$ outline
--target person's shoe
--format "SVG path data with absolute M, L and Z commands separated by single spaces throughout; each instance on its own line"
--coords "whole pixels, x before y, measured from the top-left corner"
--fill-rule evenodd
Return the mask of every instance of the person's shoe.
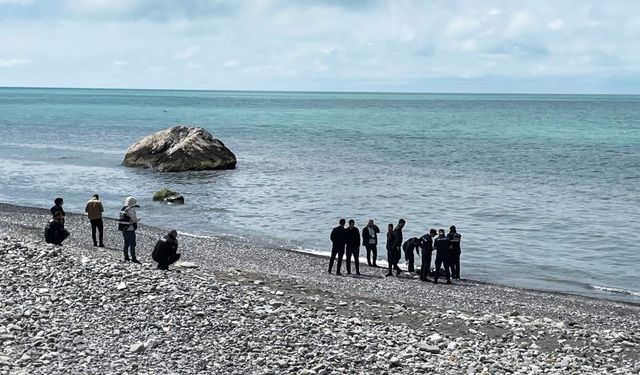
M 351 275 L 351 271 L 350 273 L 348 270 L 347 275 Z
M 336 272 L 336 276 L 342 276 L 342 273 L 340 272 Z
M 453 283 L 449 280 L 445 283 L 447 284 L 451 284 Z
M 96 243 L 94 243 L 93 246 L 96 247 L 99 245 Z
M 384 277 L 390 277 L 394 275 L 392 273 L 388 273 L 384 275 L 386 276 Z
M 105 247 L 105 245 L 103 244 L 99 244 L 98 247 Z
M 358 272 L 356 272 L 356 275 L 362 275 Z
M 132 259 L 131 262 L 134 263 L 141 264 L 141 262 L 140 262 L 136 259 Z
M 126 257 L 125 256 L 124 261 L 130 261 L 130 258 Z
M 374 263 L 370 266 L 375 267 L 377 268 L 378 267 L 376 263 Z
M 433 283 L 435 284 L 438 284 L 438 281 L 436 280 L 435 279 Z

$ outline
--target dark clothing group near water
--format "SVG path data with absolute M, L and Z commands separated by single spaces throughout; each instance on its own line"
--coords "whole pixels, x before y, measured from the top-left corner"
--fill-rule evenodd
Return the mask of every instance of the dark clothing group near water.
M 139 220 L 136 211 L 139 206 L 135 197 L 130 196 L 125 199 L 124 204 L 119 213 L 118 231 L 122 232 L 124 260 L 140 264 L 136 255 L 136 232 Z M 63 207 L 64 202 L 63 198 L 56 198 L 51 209 L 52 218 L 47 223 L 44 230 L 45 242 L 61 246 L 63 241 L 70 236 L 70 232 L 65 229 L 65 213 Z M 177 231 L 171 229 L 166 236 L 158 240 L 152 252 L 152 259 L 158 263 L 157 268 L 161 270 L 168 270 L 169 265 L 180 259 L 180 254 L 176 252 L 178 248 Z M 98 247 L 104 247 L 104 227 L 102 218 L 103 206 L 97 193 L 86 203 L 85 212 L 89 219 L 91 226 L 93 246 Z
M 460 279 L 460 272 L 461 236 L 453 224 L 449 229 L 449 233 L 445 235 L 445 229 L 431 229 L 425 234 L 420 237 L 412 237 L 404 242 L 403 229 L 406 223 L 404 219 L 400 219 L 397 225 L 388 224 L 387 239 L 386 244 L 388 267 L 387 277 L 392 276 L 394 270 L 397 277 L 402 271 L 398 264 L 404 251 L 408 273 L 417 272 L 421 281 L 429 281 L 428 277 L 433 277 L 434 283 L 438 283 L 439 276 L 446 276 L 447 283 L 451 285 L 451 279 Z M 367 253 L 367 264 L 372 267 L 378 267 L 376 263 L 379 227 L 375 224 L 373 220 L 369 220 L 367 225 L 360 230 L 356 226 L 352 218 L 345 229 L 346 219 L 339 219 L 339 225 L 333 228 L 330 237 L 332 244 L 332 248 L 328 272 L 332 274 L 333 266 L 337 259 L 336 275 L 341 275 L 343 257 L 346 252 L 346 273 L 351 275 L 351 261 L 353 257 L 355 268 L 355 274 L 360 276 L 359 265 L 359 252 L 360 246 L 364 246 Z M 422 250 L 421 267 L 416 272 L 414 254 L 419 256 Z M 434 262 L 435 267 L 431 269 L 432 254 L 435 249 L 436 255 Z

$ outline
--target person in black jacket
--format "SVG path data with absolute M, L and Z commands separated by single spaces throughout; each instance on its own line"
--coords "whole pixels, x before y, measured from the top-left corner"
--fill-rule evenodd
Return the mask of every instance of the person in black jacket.
M 336 275 L 341 275 L 341 265 L 345 250 L 345 230 L 344 226 L 346 222 L 344 218 L 339 220 L 339 225 L 332 230 L 330 237 L 332 244 L 332 249 L 329 266 L 329 273 L 333 272 L 332 271 L 333 264 L 337 255 L 337 268 Z
M 402 246 L 405 255 L 405 259 L 408 263 L 408 272 L 415 272 L 414 263 L 414 255 L 413 253 L 414 249 L 419 256 L 419 240 L 417 237 L 413 237 L 404 242 Z
M 62 206 L 63 206 L 64 202 L 62 197 L 58 197 L 54 199 L 54 206 L 51 207 L 50 210 L 52 217 L 56 217 L 55 216 L 57 212 L 61 212 L 62 214 L 62 221 L 64 225 L 64 220 L 66 215 Z
M 394 263 L 396 258 L 395 253 L 393 246 L 395 242 L 395 234 L 393 230 L 393 224 L 389 223 L 388 226 L 386 245 L 387 254 L 388 268 L 388 273 L 384 276 L 388 277 L 393 275 L 391 270 L 395 269 L 398 270 L 397 263 Z
M 387 247 L 392 246 L 390 248 L 393 255 L 392 262 L 390 265 L 389 272 L 386 276 L 391 276 L 391 267 L 396 270 L 396 275 L 399 275 L 402 271 L 398 266 L 401 256 L 401 247 L 403 243 L 403 235 L 402 230 L 405 224 L 405 219 L 400 219 L 397 225 L 393 231 L 392 242 L 389 241 L 389 234 L 388 236 Z
M 168 266 L 174 263 L 180 259 L 181 254 L 177 253 L 178 246 L 177 235 L 177 231 L 171 230 L 166 236 L 158 240 L 152 253 L 152 259 L 158 263 L 157 268 L 161 270 L 168 270 Z
M 428 281 L 428 277 L 430 272 L 430 268 L 432 256 L 433 246 L 433 237 L 437 237 L 437 231 L 434 229 L 430 229 L 427 234 L 423 235 L 420 239 L 420 247 L 422 251 L 422 257 L 420 277 L 420 281 Z
M 377 246 L 378 242 L 377 237 L 377 233 L 381 233 L 379 227 L 375 225 L 373 220 L 369 220 L 367 225 L 362 230 L 362 243 L 366 250 L 367 256 L 367 261 L 368 265 L 373 267 L 377 267 L 376 263 L 377 257 Z M 369 258 L 372 254 L 372 259 Z
M 440 266 L 444 263 L 445 272 L 447 280 L 447 284 L 451 284 L 450 273 L 450 243 L 449 239 L 445 235 L 444 229 L 439 229 L 438 234 L 440 235 L 435 239 L 434 246 L 437 251 L 435 262 L 435 266 L 434 283 L 437 284 L 439 274 Z
M 351 218 L 348 223 L 348 226 L 345 231 L 346 255 L 346 260 L 347 274 L 351 274 L 351 257 L 355 258 L 354 259 L 355 265 L 356 275 L 360 275 L 359 268 L 359 248 L 361 244 L 360 241 L 360 234 L 359 230 L 355 226 L 355 221 Z
M 45 227 L 44 234 L 45 242 L 57 245 L 62 247 L 62 242 L 71 234 L 64 227 L 64 213 L 61 211 L 56 211 L 52 219 L 51 218 Z
M 455 225 L 452 225 L 449 232 L 447 236 L 449 239 L 451 247 L 451 261 L 452 275 L 451 275 L 453 279 L 460 279 L 460 261 L 461 249 L 460 245 L 461 241 L 461 235 L 457 231 Z

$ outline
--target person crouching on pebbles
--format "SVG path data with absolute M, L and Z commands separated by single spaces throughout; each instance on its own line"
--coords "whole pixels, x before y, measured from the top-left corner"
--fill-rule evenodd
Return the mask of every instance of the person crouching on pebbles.
M 181 254 L 177 253 L 178 246 L 177 235 L 177 230 L 170 230 L 166 236 L 158 240 L 152 253 L 152 259 L 158 263 L 157 268 L 161 270 L 168 270 L 169 265 L 174 263 L 180 259 Z
M 64 227 L 64 212 L 60 211 L 56 211 L 52 219 L 51 218 L 45 227 L 44 234 L 45 238 L 45 242 L 57 245 L 58 246 L 62 246 L 62 242 L 71 234 Z
M 137 201 L 135 197 L 130 196 L 125 199 L 124 205 L 120 212 L 120 217 L 118 223 L 118 228 L 123 232 L 124 244 L 123 248 L 124 256 L 124 260 L 127 261 L 131 260 L 132 262 L 140 264 L 136 257 L 135 249 L 136 245 L 136 234 L 138 219 L 135 208 L 140 207 L 137 203 Z M 128 257 L 130 252 L 131 258 Z

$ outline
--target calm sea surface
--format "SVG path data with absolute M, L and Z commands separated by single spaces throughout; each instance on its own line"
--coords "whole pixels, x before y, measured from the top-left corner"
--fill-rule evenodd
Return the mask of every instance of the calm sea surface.
M 108 216 L 115 216 L 126 195 L 135 195 L 142 204 L 139 214 L 147 224 L 176 228 L 187 233 L 237 236 L 271 245 L 327 252 L 329 232 L 339 217 L 354 218 L 360 227 L 371 217 L 383 227 L 403 216 L 407 221 L 405 236 L 420 236 L 428 228 L 445 228 L 454 223 L 463 237 L 462 276 L 504 284 L 640 302 L 640 96 L 481 95 L 163 91 L 0 88 L 0 201 L 23 205 L 49 207 L 54 197 L 64 196 L 67 211 L 82 212 L 86 200 L 95 192 L 102 196 Z M 238 155 L 238 170 L 166 174 L 120 166 L 126 148 L 144 136 L 178 123 L 206 127 Z M 151 194 L 164 186 L 183 193 L 187 202 L 183 207 L 152 203 Z

